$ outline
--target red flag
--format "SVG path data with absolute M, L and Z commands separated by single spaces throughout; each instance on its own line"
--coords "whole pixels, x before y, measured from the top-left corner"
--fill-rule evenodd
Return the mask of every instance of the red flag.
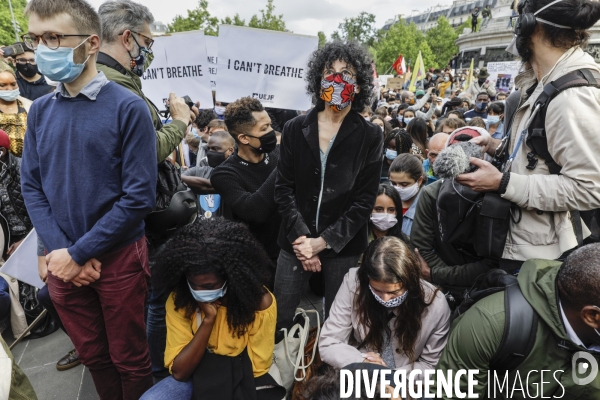
M 404 75 L 406 71 L 406 67 L 404 59 L 402 55 L 400 55 L 397 60 L 396 60 L 392 66 L 393 70 L 399 75 Z

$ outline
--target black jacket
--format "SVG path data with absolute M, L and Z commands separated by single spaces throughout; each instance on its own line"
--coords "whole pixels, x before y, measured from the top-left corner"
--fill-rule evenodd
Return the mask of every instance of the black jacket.
M 368 221 L 376 199 L 381 169 L 383 142 L 381 130 L 375 125 L 367 121 L 358 112 L 352 111 L 347 115 L 342 124 L 328 155 L 325 172 L 320 210 L 319 231 L 317 231 L 316 215 L 321 187 L 321 164 L 317 120 L 319 109 L 314 108 L 306 115 L 297 117 L 286 124 L 282 139 L 275 190 L 275 200 L 278 205 L 282 220 L 278 243 L 282 249 L 293 254 L 292 243 L 299 237 L 305 235 L 314 238 L 321 236 L 333 248 L 320 253 L 321 257 L 354 256 L 362 254 L 367 246 Z
M 20 174 L 21 158 L 17 157 L 9 152 L 6 168 L 0 171 L 0 178 L 4 181 L 4 174 L 8 174 L 5 181 L 10 202 L 16 215 L 22 222 L 28 233 L 33 227 L 33 226 L 26 208 L 21 189 Z M 11 238 L 10 244 L 15 243 L 15 239 L 19 240 L 23 237 L 18 238 Z M 6 217 L 4 219 L 6 222 Z
M 29 100 L 33 101 L 45 95 L 54 91 L 55 87 L 48 84 L 43 75 L 38 81 L 31 82 L 27 81 L 21 77 L 19 73 L 17 73 L 17 82 L 19 89 L 20 95 L 25 98 Z

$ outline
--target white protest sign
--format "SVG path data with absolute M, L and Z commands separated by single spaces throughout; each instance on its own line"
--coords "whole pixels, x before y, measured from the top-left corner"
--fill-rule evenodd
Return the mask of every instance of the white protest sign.
M 385 86 L 386 86 L 387 82 L 388 79 L 393 78 L 394 78 L 394 75 L 380 75 L 379 77 L 379 81 L 380 85 Z
M 207 56 L 209 65 L 208 69 L 210 76 L 211 86 L 214 91 L 216 88 L 217 73 L 218 55 L 218 37 L 206 35 L 205 37 Z
M 218 41 L 218 68 L 219 77 L 218 82 L 217 101 L 229 103 L 241 98 L 249 96 L 258 99 L 265 107 L 298 110 L 307 110 L 312 106 L 310 97 L 306 93 L 306 83 L 307 63 L 310 56 L 318 47 L 318 37 L 227 25 L 220 25 Z
M 488 79 L 490 81 L 490 85 L 494 86 L 498 92 L 503 92 L 508 93 L 511 87 L 514 87 L 514 80 L 520 70 L 522 65 L 522 61 L 514 61 L 510 62 L 489 62 L 487 65 L 487 70 L 490 75 Z
M 37 250 L 37 234 L 33 228 L 31 231 L 12 255 L 8 259 L 0 269 L 0 272 L 40 289 L 46 284 L 40 279 L 38 271 Z
M 171 91 L 181 97 L 188 95 L 194 102 L 199 101 L 202 109 L 214 108 L 210 81 L 209 66 L 207 59 L 205 37 L 202 32 L 198 31 L 167 36 L 157 37 L 152 48 L 155 57 L 151 65 L 142 77 L 144 94 L 160 109 L 164 109 L 164 100 L 168 98 Z

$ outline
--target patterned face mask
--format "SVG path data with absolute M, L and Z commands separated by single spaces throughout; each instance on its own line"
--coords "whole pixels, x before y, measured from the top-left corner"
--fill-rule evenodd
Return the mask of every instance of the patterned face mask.
M 385 307 L 388 308 L 394 308 L 399 306 L 404 302 L 408 295 L 408 291 L 406 291 L 400 296 L 392 299 L 388 301 L 387 302 L 383 300 L 374 292 L 374 291 L 370 284 L 369 287 L 373 295 L 377 301 Z
M 354 98 L 356 91 L 356 81 L 351 76 L 340 73 L 335 73 L 322 79 L 321 84 L 322 90 L 321 99 L 330 104 L 330 106 L 334 111 L 339 112 L 350 106 Z

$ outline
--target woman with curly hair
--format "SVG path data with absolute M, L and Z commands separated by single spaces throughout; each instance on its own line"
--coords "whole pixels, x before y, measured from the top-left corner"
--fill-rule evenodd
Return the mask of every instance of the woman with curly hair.
M 331 309 L 329 317 L 322 328 L 319 343 L 319 350 L 322 360 L 335 368 L 354 369 L 404 369 L 407 375 L 413 370 L 434 370 L 446 343 L 450 325 L 450 310 L 443 294 L 432 285 L 420 278 L 420 264 L 417 257 L 401 239 L 391 236 L 386 236 L 371 243 L 365 253 L 361 267 L 351 269 L 345 277 Z
M 327 44 L 313 53 L 309 61 L 307 75 L 307 92 L 312 95 L 315 106 L 307 115 L 297 117 L 286 125 L 283 132 L 275 191 L 275 199 L 278 204 L 282 219 L 278 242 L 281 248 L 275 280 L 275 293 L 278 303 L 278 327 L 290 326 L 296 309 L 312 273 L 323 270 L 325 285 L 325 317 L 328 312 L 344 276 L 352 266 L 356 266 L 360 256 L 367 246 L 367 221 L 374 205 L 378 187 L 381 167 L 383 139 L 380 128 L 363 118 L 359 113 L 369 104 L 373 90 L 373 70 L 369 53 L 358 44 L 335 41 Z
M 153 271 L 153 284 L 171 293 L 166 304 L 167 341 L 165 351 L 165 365 L 172 375 L 162 381 L 143 395 L 142 400 L 170 398 L 189 400 L 192 396 L 192 390 L 196 398 L 229 398 L 240 390 L 245 390 L 249 387 L 275 384 L 268 372 L 272 363 L 276 318 L 276 303 L 274 297 L 264 286 L 268 278 L 269 257 L 244 225 L 217 218 L 197 222 L 178 231 L 158 255 Z M 232 375 L 243 374 L 242 384 L 232 387 Z

